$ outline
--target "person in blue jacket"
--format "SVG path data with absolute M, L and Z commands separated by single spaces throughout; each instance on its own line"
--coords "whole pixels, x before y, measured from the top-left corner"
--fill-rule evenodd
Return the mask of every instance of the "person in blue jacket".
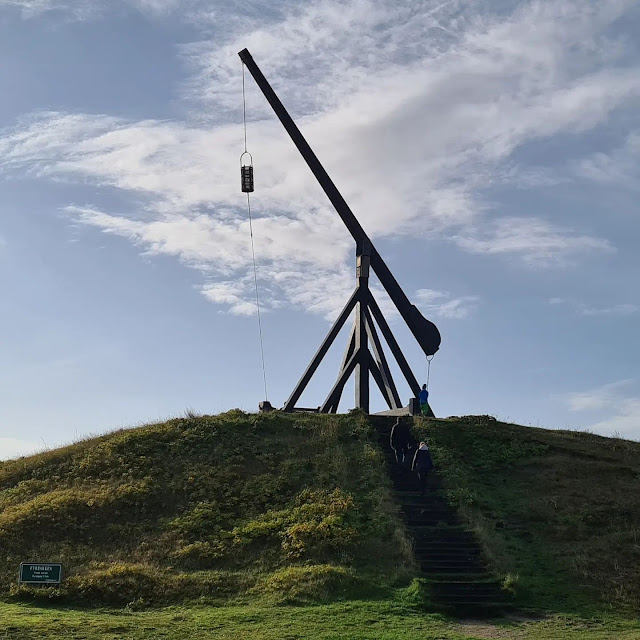
M 429 415 L 430 411 L 428 401 L 429 393 L 426 387 L 426 384 L 423 384 L 422 389 L 419 393 L 419 399 L 421 415 Z
M 430 452 L 426 442 L 422 441 L 417 449 L 412 462 L 411 470 L 417 472 L 420 483 L 420 495 L 424 498 L 426 487 L 427 475 L 434 467 Z

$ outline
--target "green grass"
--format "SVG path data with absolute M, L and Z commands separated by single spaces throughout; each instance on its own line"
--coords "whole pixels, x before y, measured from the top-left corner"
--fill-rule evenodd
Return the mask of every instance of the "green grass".
M 391 501 L 381 453 L 373 443 L 372 429 L 364 416 L 252 415 L 234 411 L 218 416 L 192 417 L 120 432 L 39 455 L 0 464 L 0 594 L 15 594 L 15 574 L 20 561 L 62 561 L 67 578 L 59 597 L 82 604 L 155 605 L 205 597 L 215 600 L 245 593 L 269 595 L 274 601 L 303 602 L 370 593 L 409 578 L 412 568 L 412 554 Z M 21 597 L 50 597 L 39 590 L 21 589 Z
M 430 440 L 435 458 L 452 500 L 482 540 L 495 570 L 515 592 L 519 605 L 540 610 L 566 612 L 586 612 L 610 608 L 637 613 L 640 607 L 640 444 L 591 434 L 530 428 L 498 422 L 489 417 L 466 417 L 443 420 L 420 419 L 416 432 Z
M 487 417 L 416 420 L 416 436 L 428 438 L 448 497 L 481 539 L 494 572 L 514 594 L 518 611 L 539 616 L 467 624 L 432 613 L 411 584 L 416 571 L 412 550 L 392 500 L 389 481 L 374 429 L 365 415 L 334 416 L 266 414 L 255 415 L 233 411 L 217 416 L 195 416 L 118 432 L 31 457 L 0 463 L 0 638 L 229 638 L 238 636 L 256 638 L 570 638 L 577 632 L 595 638 L 640 638 L 637 610 L 640 599 L 640 444 L 581 433 L 542 430 L 501 423 Z M 29 560 L 63 562 L 66 576 L 62 590 L 16 589 L 18 563 Z
M 385 600 L 353 601 L 320 605 L 274 607 L 259 603 L 218 607 L 205 606 L 173 607 L 150 611 L 136 611 L 76 610 L 0 604 L 0 638 L 63 640 L 114 640 L 124 638 L 135 640 L 174 640 L 250 638 L 254 640 L 465 640 L 485 638 L 507 638 L 539 640 L 570 640 L 587 637 L 593 640 L 630 640 L 640 638 L 640 622 L 608 614 L 597 617 L 553 615 L 540 619 L 515 618 L 496 621 L 455 621 L 436 614 L 425 614 L 398 598 Z

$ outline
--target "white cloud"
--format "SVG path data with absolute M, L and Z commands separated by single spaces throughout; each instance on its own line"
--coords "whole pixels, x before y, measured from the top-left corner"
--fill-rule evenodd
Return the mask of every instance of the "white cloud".
M 622 317 L 636 314 L 640 312 L 640 305 L 627 303 L 620 304 L 604 307 L 596 307 L 588 305 L 578 300 L 559 298 L 549 298 L 549 304 L 556 305 L 566 305 L 574 309 L 577 314 L 585 316 L 603 316 Z
M 570 262 L 578 255 L 595 252 L 610 252 L 615 250 L 607 240 L 589 236 L 576 234 L 575 230 L 562 228 L 536 218 L 518 218 L 510 217 L 498 220 L 479 229 L 474 229 L 459 235 L 452 236 L 452 240 L 459 246 L 472 253 L 485 254 L 500 254 L 513 255 L 529 266 L 544 268 Z
M 246 299 L 248 294 L 247 287 L 237 281 L 225 281 L 221 282 L 210 283 L 202 287 L 203 294 L 206 298 L 215 303 L 227 305 L 230 313 L 237 315 L 255 315 L 257 308 L 256 303 L 248 302 Z
M 39 16 L 44 13 L 54 12 L 67 15 L 79 20 L 83 20 L 96 17 L 108 9 L 113 9 L 114 5 L 122 4 L 130 6 L 143 12 L 154 14 L 163 14 L 175 10 L 182 4 L 191 5 L 200 3 L 194 2 L 186 2 L 182 0 L 122 0 L 110 5 L 103 0 L 0 0 L 0 9 L 4 6 L 16 8 L 20 10 L 23 17 L 27 19 Z
M 576 411 L 581 411 L 608 408 L 614 406 L 618 401 L 623 390 L 633 383 L 633 380 L 627 379 L 607 384 L 587 391 L 570 393 L 565 396 L 566 402 L 571 410 Z
M 579 311 L 582 315 L 593 316 L 607 315 L 618 316 L 626 316 L 635 314 L 640 311 L 640 306 L 632 304 L 620 304 L 609 307 L 590 307 L 586 305 L 581 305 Z
M 629 439 L 640 439 L 640 397 L 628 397 L 626 398 L 621 398 L 616 408 L 616 413 L 610 418 L 595 423 L 589 428 L 593 431 L 604 435 L 620 436 Z
M 450 292 L 443 292 L 427 289 L 421 289 L 416 292 L 415 297 L 417 305 L 429 316 L 456 319 L 463 319 L 468 317 L 475 309 L 479 300 L 478 296 L 465 296 L 456 298 L 452 298 Z
M 600 152 L 592 154 L 574 165 L 574 171 L 580 177 L 598 183 L 616 185 L 636 190 L 640 189 L 640 131 L 629 134 L 623 146 L 608 153 Z
M 590 425 L 588 429 L 606 436 L 618 434 L 626 438 L 640 438 L 640 397 L 633 395 L 629 395 L 628 390 L 635 382 L 634 380 L 621 380 L 586 391 L 567 394 L 564 399 L 571 410 L 576 411 L 590 411 L 607 410 L 612 412 L 611 416 Z
M 604 5 L 565 0 L 555 3 L 525 3 L 511 13 L 492 13 L 487 4 L 425 1 L 407 7 L 364 0 L 339 3 L 325 0 L 307 5 L 277 5 L 266 26 L 257 24 L 253 10 L 246 30 L 238 20 L 223 39 L 211 38 L 182 48 L 195 73 L 183 87 L 186 104 L 194 108 L 194 118 L 183 122 L 127 121 L 102 115 L 44 113 L 32 118 L 0 137 L 0 167 L 6 172 L 110 187 L 130 196 L 131 211 L 117 214 L 86 206 L 69 208 L 72 215 L 90 225 L 127 238 L 148 252 L 170 254 L 226 283 L 243 278 L 250 267 L 244 203 L 238 191 L 238 156 L 242 147 L 240 78 L 237 51 L 248 46 L 372 237 L 420 233 L 451 236 L 461 249 L 478 254 L 516 254 L 528 265 L 561 264 L 592 253 L 613 250 L 606 240 L 534 218 L 493 219 L 481 194 L 486 187 L 505 180 L 504 164 L 521 144 L 562 133 L 578 134 L 607 120 L 616 109 L 634 104 L 640 94 L 640 70 L 623 64 L 625 46 L 606 32 L 635 2 L 614 0 Z M 255 235 L 262 287 L 273 287 L 275 299 L 333 316 L 340 292 L 351 289 L 353 275 L 350 263 L 351 239 L 251 80 L 247 78 L 250 147 L 256 162 Z M 208 297 L 238 307 L 222 289 Z M 212 6 L 198 2 L 184 5 L 205 13 Z M 453 298 L 442 313 L 461 314 Z M 249 305 L 244 286 L 232 292 Z M 173 3 L 146 2 L 159 10 Z M 316 272 L 316 278 L 297 278 L 300 273 Z M 237 5 L 225 5 L 233 15 L 239 16 Z
M 148 254 L 172 254 L 184 262 L 203 270 L 226 274 L 246 270 L 251 261 L 250 234 L 248 217 L 242 218 L 238 212 L 221 219 L 203 213 L 185 214 L 165 214 L 152 221 L 133 219 L 124 215 L 114 215 L 105 213 L 92 208 L 75 206 L 66 209 L 75 219 L 85 224 L 99 228 L 105 232 L 125 237 L 145 247 Z M 301 268 L 305 265 L 320 269 L 333 269 L 343 259 L 347 244 L 333 237 L 331 229 L 314 227 L 305 217 L 297 220 L 282 216 L 273 215 L 253 219 L 254 240 L 257 254 L 263 263 L 274 265 L 285 263 Z M 300 248 L 316 245 L 322 248 L 318 255 Z
M 0 437 L 0 460 L 6 460 L 32 454 L 43 448 L 42 446 L 30 441 L 15 438 L 5 437 Z

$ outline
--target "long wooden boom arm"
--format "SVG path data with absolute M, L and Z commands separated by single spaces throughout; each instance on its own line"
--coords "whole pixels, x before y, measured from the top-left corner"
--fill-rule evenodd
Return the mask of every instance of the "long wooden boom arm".
M 436 325 L 426 319 L 407 297 L 331 179 L 255 62 L 248 49 L 243 49 L 239 55 L 289 135 L 353 237 L 358 247 L 369 245 L 371 265 L 382 284 L 424 352 L 428 356 L 433 355 L 440 347 L 441 337 Z

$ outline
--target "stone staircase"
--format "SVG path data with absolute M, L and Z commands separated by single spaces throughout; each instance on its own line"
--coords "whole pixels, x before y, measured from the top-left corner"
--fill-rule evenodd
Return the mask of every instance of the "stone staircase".
M 383 449 L 393 483 L 395 500 L 400 509 L 408 532 L 413 540 L 415 557 L 420 569 L 419 577 L 428 591 L 429 601 L 445 610 L 458 615 L 496 615 L 509 608 L 509 597 L 488 569 L 480 545 L 473 534 L 460 522 L 456 510 L 447 503 L 436 470 L 430 473 L 425 497 L 420 496 L 417 475 L 409 471 L 410 461 L 404 466 L 398 465 L 389 444 L 390 431 L 395 419 L 371 416 L 371 420 L 377 432 L 380 445 Z

